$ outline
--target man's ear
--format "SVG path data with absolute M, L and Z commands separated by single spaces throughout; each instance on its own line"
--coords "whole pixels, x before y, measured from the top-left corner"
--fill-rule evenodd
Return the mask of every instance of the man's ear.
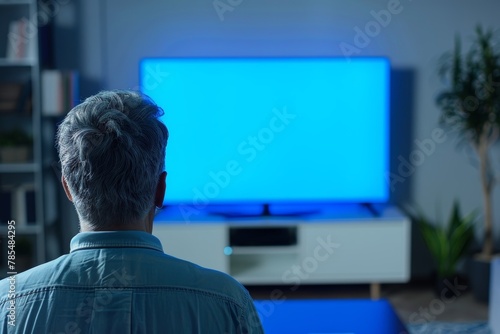
M 162 207 L 165 194 L 166 190 L 166 178 L 167 174 L 164 170 L 160 175 L 159 177 L 155 195 L 154 202 L 154 203 L 157 208 L 161 208 Z
M 61 176 L 61 182 L 67 197 L 72 203 L 73 201 L 72 196 L 69 190 L 69 188 L 67 184 L 66 179 L 65 180 L 64 176 Z

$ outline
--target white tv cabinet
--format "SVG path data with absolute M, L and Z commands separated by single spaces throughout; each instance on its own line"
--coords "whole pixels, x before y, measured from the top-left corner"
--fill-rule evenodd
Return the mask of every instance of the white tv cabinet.
M 206 216 L 186 221 L 172 214 L 160 214 L 156 217 L 153 234 L 160 239 L 167 254 L 227 273 L 246 285 L 289 285 L 296 287 L 302 284 L 363 283 L 372 284 L 372 297 L 377 298 L 380 283 L 390 283 L 407 282 L 410 276 L 410 220 L 394 207 L 386 207 L 375 217 L 366 210 L 362 209 L 340 212 L 329 212 L 304 218 L 250 218 L 228 219 Z M 246 239 L 234 238 L 246 233 L 253 236 L 262 234 L 262 244 L 241 245 L 241 241 L 249 243 Z M 284 235 L 290 238 L 272 245 L 272 236 Z

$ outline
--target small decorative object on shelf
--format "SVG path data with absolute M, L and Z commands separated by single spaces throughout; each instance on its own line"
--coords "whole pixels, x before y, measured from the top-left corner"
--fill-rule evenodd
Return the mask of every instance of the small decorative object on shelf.
M 16 186 L 15 195 L 14 202 L 13 211 L 17 220 L 18 226 L 33 225 L 36 221 L 34 197 L 35 188 L 33 184 L 27 183 Z
M 23 18 L 11 22 L 9 26 L 9 30 L 7 38 L 7 53 L 6 58 L 10 60 L 16 60 L 35 59 L 35 43 L 36 33 L 33 37 L 34 32 L 30 22 L 27 18 Z
M 43 70 L 41 76 L 42 108 L 43 116 L 57 116 L 66 114 L 70 110 L 78 103 L 78 93 L 79 89 L 78 82 L 78 73 L 75 71 Z
M 15 129 L 8 132 L 0 133 L 0 163 L 24 163 L 28 162 L 32 160 L 31 156 L 33 141 L 30 135 L 19 129 Z
M 5 113 L 15 111 L 21 94 L 22 85 L 17 83 L 0 83 L 0 113 Z
M 5 226 L 12 217 L 16 217 L 16 226 L 22 228 L 29 226 L 36 226 L 36 220 L 35 185 L 32 183 L 22 183 L 20 184 L 16 184 L 2 185 L 0 189 L 0 226 Z
M 30 115 L 32 107 L 31 84 L 30 80 L 25 82 L 20 82 L 0 83 L 0 114 L 9 113 L 14 113 L 25 114 Z

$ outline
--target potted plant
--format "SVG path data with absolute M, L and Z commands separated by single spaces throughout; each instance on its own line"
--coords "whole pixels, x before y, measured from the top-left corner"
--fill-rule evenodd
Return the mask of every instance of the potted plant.
M 474 211 L 463 218 L 461 214 L 458 203 L 455 202 L 447 224 L 432 222 L 421 213 L 413 215 L 413 219 L 417 224 L 425 242 L 435 262 L 436 269 L 435 293 L 440 297 L 445 288 L 447 279 L 452 285 L 457 276 L 457 265 L 467 251 L 474 238 L 474 225 L 477 215 Z
M 489 288 L 489 263 L 494 253 L 492 191 L 496 181 L 491 159 L 492 147 L 498 140 L 500 128 L 500 52 L 496 44 L 494 33 L 490 30 L 483 30 L 479 25 L 476 30 L 476 35 L 470 50 L 463 56 L 461 49 L 460 40 L 457 36 L 453 53 L 444 54 L 440 68 L 440 76 L 445 79 L 446 89 L 437 96 L 437 103 L 441 111 L 441 123 L 451 127 L 457 132 L 464 143 L 472 145 L 479 161 L 479 169 L 483 201 L 483 211 L 484 232 L 482 238 L 482 252 L 472 260 L 473 269 L 470 274 L 471 283 L 478 299 L 487 301 L 488 289 L 479 293 L 479 288 Z
M 29 161 L 30 159 L 33 141 L 31 136 L 19 129 L 15 129 L 10 131 L 0 133 L 0 163 L 21 163 Z

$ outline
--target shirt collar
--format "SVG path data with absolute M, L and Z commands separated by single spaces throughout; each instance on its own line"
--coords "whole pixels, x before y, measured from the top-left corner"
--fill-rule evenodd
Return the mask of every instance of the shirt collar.
M 163 252 L 162 246 L 160 240 L 149 233 L 141 231 L 96 231 L 94 232 L 82 232 L 73 237 L 70 244 L 70 252 L 84 249 L 107 248 L 148 248 Z

